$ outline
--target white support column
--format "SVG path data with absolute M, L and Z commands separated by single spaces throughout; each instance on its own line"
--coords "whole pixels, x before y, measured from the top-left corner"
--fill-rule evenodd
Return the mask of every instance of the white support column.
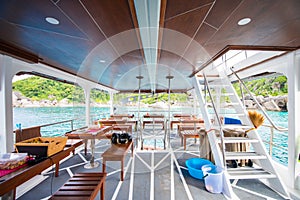
M 113 96 L 114 96 L 113 92 L 110 91 L 109 93 L 110 97 L 110 102 L 109 100 L 110 106 L 110 115 L 116 114 L 114 113 L 113 100 Z
M 300 119 L 300 104 L 299 106 L 300 98 L 300 51 L 289 53 L 288 58 L 288 66 L 287 70 L 288 80 L 288 117 L 289 121 L 288 142 L 288 160 L 289 182 L 289 187 L 296 188 L 300 189 L 300 185 L 298 185 L 297 181 L 297 177 L 300 172 L 300 167 L 298 161 L 298 156 L 300 152 L 300 123 L 299 125 Z
M 12 71 L 12 60 L 9 58 L 5 56 L 0 55 L 0 111 L 1 109 L 0 116 L 0 153 L 5 153 L 12 152 L 14 149 L 14 143 L 13 124 L 13 120 L 12 97 L 12 79 L 13 75 Z
M 89 126 L 90 124 L 90 99 L 91 87 L 89 85 L 81 83 L 77 83 L 83 88 L 85 96 L 85 103 L 86 119 L 86 126 Z

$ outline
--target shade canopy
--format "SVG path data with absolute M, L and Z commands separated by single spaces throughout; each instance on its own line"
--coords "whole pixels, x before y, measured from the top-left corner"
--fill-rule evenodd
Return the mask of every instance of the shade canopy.
M 141 91 L 158 92 L 168 90 L 168 81 L 167 76 L 172 76 L 171 90 L 184 92 L 192 88 L 191 77 L 206 66 L 209 61 L 216 59 L 229 49 L 242 49 L 288 51 L 300 48 L 300 0 L 266 0 L 262 1 L 248 0 L 146 0 L 35 0 L 2 0 L 0 6 L 0 52 L 33 63 L 39 62 L 93 81 L 105 86 L 121 91 L 137 92 L 139 88 L 137 76 L 142 76 Z

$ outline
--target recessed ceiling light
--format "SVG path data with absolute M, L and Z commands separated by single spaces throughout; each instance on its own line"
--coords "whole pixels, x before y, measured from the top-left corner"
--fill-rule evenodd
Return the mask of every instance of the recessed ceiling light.
M 241 26 L 246 25 L 251 22 L 251 19 L 249 18 L 244 18 L 238 21 L 238 25 L 239 25 Z
M 59 24 L 59 20 L 55 19 L 57 18 L 50 17 L 46 17 L 45 19 L 48 23 L 52 24 L 57 25 Z
M 107 61 L 103 60 L 99 60 L 100 63 L 105 63 Z

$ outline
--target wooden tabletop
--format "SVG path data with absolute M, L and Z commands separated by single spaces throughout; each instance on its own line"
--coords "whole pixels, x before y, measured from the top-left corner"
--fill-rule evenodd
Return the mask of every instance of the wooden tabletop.
M 113 130 L 112 126 L 107 126 L 97 129 L 88 129 L 76 130 L 72 132 L 64 134 L 70 139 L 102 139 L 106 138 L 106 134 Z

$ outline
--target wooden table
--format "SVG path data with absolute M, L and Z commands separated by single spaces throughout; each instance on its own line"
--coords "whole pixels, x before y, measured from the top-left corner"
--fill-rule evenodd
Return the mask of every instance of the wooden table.
M 104 126 L 122 125 L 133 125 L 135 130 L 136 130 L 137 126 L 137 120 L 131 119 L 126 120 L 118 119 L 100 119 L 102 120 L 98 120 L 93 123 L 99 123 L 103 125 Z
M 130 124 L 126 124 L 124 125 L 113 125 L 112 128 L 113 126 L 113 131 L 119 131 L 132 134 L 132 125 Z
M 126 114 L 128 115 L 124 114 L 116 114 L 114 115 L 110 115 L 111 119 L 112 118 L 118 119 L 117 118 L 119 119 L 126 118 L 133 118 L 134 116 L 135 115 L 130 115 Z
M 170 123 L 170 127 L 172 131 L 173 129 L 173 127 L 176 123 L 177 125 L 184 124 L 188 124 L 192 125 L 190 124 L 200 123 L 204 123 L 204 120 L 203 119 L 199 119 L 191 117 L 181 117 L 179 118 L 173 119 Z
M 152 125 L 156 124 L 160 124 L 162 125 L 162 129 L 166 128 L 165 127 L 165 125 L 164 116 L 162 115 L 148 115 L 150 114 L 142 116 L 145 118 L 143 119 L 150 119 L 148 120 L 143 120 L 143 129 L 144 129 L 146 124 L 152 124 Z
M 67 135 L 69 139 L 82 139 L 86 141 L 89 140 L 91 140 L 91 152 L 92 156 L 90 161 L 91 162 L 87 164 L 86 163 L 85 168 L 94 168 L 99 166 L 99 163 L 98 163 L 94 161 L 95 157 L 94 158 L 95 144 L 95 139 L 110 139 L 110 135 L 106 134 L 113 130 L 112 126 L 107 126 L 97 129 L 87 129 L 77 130 L 66 134 L 66 137 Z
M 76 145 L 75 144 L 71 146 L 70 146 L 59 152 L 40 162 L 34 165 L 30 166 L 26 166 L 16 171 L 6 175 L 0 178 L 0 196 L 2 196 L 12 191 L 13 193 L 13 199 L 15 199 L 15 193 L 16 187 L 27 181 L 33 177 L 39 174 L 48 168 L 55 164 L 55 176 L 57 177 L 59 174 L 59 162 L 63 159 L 70 155 L 70 153 L 74 150 Z

